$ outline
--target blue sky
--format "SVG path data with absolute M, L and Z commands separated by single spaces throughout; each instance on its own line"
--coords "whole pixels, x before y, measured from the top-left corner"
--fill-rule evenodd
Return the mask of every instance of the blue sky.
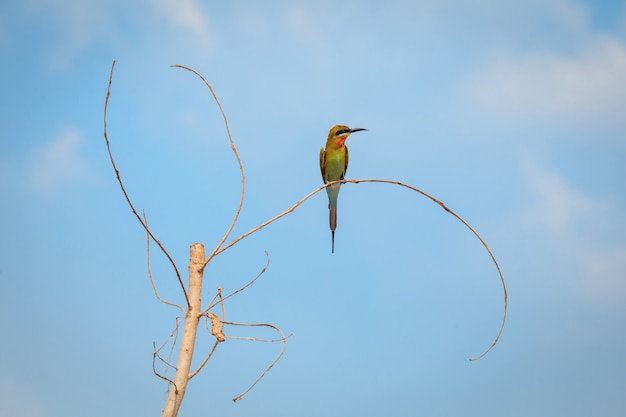
M 267 272 L 249 289 L 226 302 L 227 320 L 250 323 L 274 323 L 291 337 L 284 357 L 242 401 L 232 403 L 279 353 L 280 345 L 228 339 L 200 375 L 192 380 L 180 415 L 468 416 L 622 416 L 626 407 L 626 187 L 626 4 L 622 1 L 347 1 L 231 2 L 227 5 L 197 0 L 117 1 L 31 0 L 3 2 L 0 8 L 1 91 L 0 142 L 0 378 L 0 414 L 19 417 L 159 415 L 168 387 L 152 373 L 152 342 L 163 343 L 172 330 L 178 310 L 160 304 L 153 295 L 146 271 L 144 234 L 125 203 L 108 160 L 102 134 L 102 112 L 111 61 L 117 59 L 109 110 L 108 131 L 124 182 L 137 207 L 145 209 L 152 229 L 185 273 L 190 243 L 203 242 L 211 250 L 227 228 L 238 202 L 240 178 L 217 107 L 199 79 L 169 64 L 192 66 L 211 82 L 220 98 L 246 170 L 247 196 L 233 238 L 276 215 L 321 184 L 317 156 L 332 124 L 369 128 L 351 137 L 348 178 L 383 178 L 407 182 L 441 199 L 481 232 L 500 262 L 510 291 L 509 318 L 500 343 L 479 362 L 466 360 L 488 348 L 502 319 L 502 292 L 497 274 L 479 242 L 461 224 L 427 199 L 392 185 L 348 184 L 341 189 L 335 254 L 331 256 L 326 195 L 319 193 L 291 214 L 223 253 L 205 270 L 205 302 L 219 286 L 229 293 L 252 279 L 264 265 L 266 249 L 272 258 Z M 153 247 L 152 270 L 162 297 L 182 301 L 170 266 Z M 226 328 L 227 335 L 272 338 L 276 335 L 259 329 Z M 204 334 L 197 348 L 198 361 L 212 344 Z

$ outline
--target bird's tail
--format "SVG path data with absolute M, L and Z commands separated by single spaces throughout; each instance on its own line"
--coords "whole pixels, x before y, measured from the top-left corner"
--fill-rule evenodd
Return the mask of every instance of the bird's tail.
M 334 237 L 337 224 L 337 201 L 340 188 L 340 185 L 336 184 L 326 188 L 329 199 L 329 218 L 330 226 L 332 237 L 332 253 L 334 253 Z
M 337 219 L 337 208 L 332 206 L 333 205 L 329 205 L 329 219 L 332 238 L 332 253 L 334 253 L 334 239 L 336 227 Z

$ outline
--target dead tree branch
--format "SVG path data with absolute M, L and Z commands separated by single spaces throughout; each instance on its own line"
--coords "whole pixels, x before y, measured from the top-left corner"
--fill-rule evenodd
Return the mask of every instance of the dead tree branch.
M 253 285 L 256 280 L 260 278 L 262 274 L 266 272 L 270 262 L 270 258 L 269 253 L 265 251 L 266 258 L 266 262 L 264 266 L 257 276 L 249 282 L 243 286 L 229 294 L 223 297 L 221 295 L 221 288 L 220 290 L 213 299 L 205 311 L 205 312 L 209 310 L 219 303 L 223 303 L 226 299 L 230 298 L 240 292 Z M 215 299 L 219 296 L 219 301 L 214 303 Z
M 203 263 L 205 255 L 204 247 L 201 243 L 197 243 L 190 246 L 189 277 L 189 308 L 185 315 L 183 330 L 174 380 L 175 389 L 170 391 L 162 415 L 164 417 L 175 417 L 177 414 L 185 394 L 187 385 L 189 380 L 190 370 L 195 344 L 198 325 L 201 314 L 201 298 L 203 271 L 204 268 Z
M 232 399 L 234 403 L 240 400 L 273 368 L 273 366 L 280 360 L 286 349 L 286 342 L 287 338 L 292 336 L 285 337 L 282 331 L 275 325 L 264 323 L 240 323 L 224 321 L 223 323 L 225 324 L 237 326 L 262 327 L 268 327 L 273 329 L 280 335 L 280 339 L 270 340 L 255 338 L 243 338 L 226 336 L 229 338 L 244 340 L 267 342 L 274 342 L 283 341 L 283 346 L 281 351 L 275 359 L 247 389 L 240 395 Z
M 231 146 L 231 148 L 237 160 L 241 176 L 241 193 L 240 200 L 233 219 L 227 230 L 213 251 L 205 260 L 204 265 L 206 266 L 217 253 L 220 248 L 229 236 L 237 221 L 242 208 L 245 194 L 245 175 L 244 168 L 231 134 L 226 114 L 223 109 L 213 88 L 203 76 L 191 68 L 177 64 L 172 65 L 172 67 L 180 68 L 191 72 L 200 78 L 209 89 L 222 115 L 227 133 Z
M 110 95 L 113 73 L 116 61 L 114 60 L 111 67 L 104 107 L 104 136 L 109 157 L 118 182 L 125 198 L 132 212 L 150 237 L 158 246 L 170 262 L 174 270 L 182 290 L 187 303 L 189 306 L 189 301 L 186 289 L 183 283 L 181 276 L 173 259 L 165 248 L 161 243 L 154 235 L 149 228 L 144 222 L 132 203 L 128 194 L 125 188 L 111 150 L 107 132 L 107 112 Z
M 225 300 L 250 287 L 266 270 L 270 261 L 269 255 L 266 251 L 267 261 L 257 276 L 245 285 L 226 296 L 222 296 L 222 289 L 218 287 L 218 291 L 206 308 L 202 310 L 201 298 L 203 273 L 206 266 L 213 258 L 254 233 L 292 212 L 304 202 L 325 188 L 336 184 L 381 183 L 397 185 L 418 193 L 434 202 L 458 220 L 475 235 L 488 253 L 499 275 L 503 290 L 504 308 L 502 321 L 496 337 L 488 348 L 482 354 L 469 359 L 471 361 L 479 359 L 486 355 L 499 341 L 507 318 L 508 296 L 505 280 L 496 258 L 483 238 L 469 223 L 438 199 L 415 187 L 398 181 L 379 179 L 360 179 L 335 181 L 322 185 L 309 193 L 281 213 L 269 219 L 227 243 L 241 212 L 244 200 L 246 179 L 243 165 L 232 137 L 226 115 L 212 87 L 201 74 L 190 68 L 180 65 L 172 65 L 191 72 L 202 80 L 210 91 L 222 115 L 231 147 L 237 161 L 241 177 L 241 195 L 232 221 L 212 252 L 207 255 L 202 244 L 197 243 L 190 246 L 189 277 L 188 289 L 186 288 L 176 265 L 169 253 L 152 232 L 149 226 L 145 212 L 140 216 L 129 196 L 122 181 L 119 170 L 113 157 L 107 132 L 107 111 L 115 62 L 113 61 L 110 72 L 108 86 L 104 106 L 104 136 L 110 161 L 123 194 L 132 212 L 146 232 L 148 273 L 153 290 L 158 300 L 165 304 L 179 308 L 184 314 L 184 322 L 181 341 L 176 366 L 170 361 L 178 333 L 178 317 L 175 329 L 169 339 L 173 340 L 168 360 L 162 359 L 160 352 L 168 342 L 158 349 L 155 347 L 153 358 L 154 374 L 168 382 L 170 389 L 162 415 L 166 417 L 176 417 L 185 394 L 188 381 L 200 371 L 212 356 L 218 345 L 229 338 L 233 339 L 266 342 L 283 342 L 283 347 L 279 355 L 243 393 L 232 400 L 235 402 L 242 399 L 272 368 L 285 352 L 287 338 L 276 325 L 261 323 L 240 323 L 225 320 Z M 173 267 L 187 304 L 187 308 L 161 298 L 154 282 L 150 265 L 150 240 L 156 243 Z M 216 339 L 213 347 L 195 371 L 190 372 L 199 320 L 205 316 L 207 329 Z M 264 327 L 271 328 L 279 334 L 280 338 L 275 340 L 238 336 L 228 336 L 224 334 L 224 325 L 235 326 Z M 166 374 L 170 367 L 176 370 L 173 380 L 158 373 L 155 364 L 158 359 L 166 365 Z M 221 308 L 221 318 L 209 310 L 219 304 Z
M 493 348 L 498 342 L 503 331 L 507 316 L 508 306 L 508 293 L 504 277 L 499 264 L 493 253 L 485 241 L 477 231 L 458 214 L 446 206 L 443 202 L 431 195 L 417 188 L 399 181 L 379 179 L 353 179 L 351 180 L 341 180 L 327 183 L 319 187 L 306 195 L 280 214 L 273 217 L 241 235 L 222 247 L 216 254 L 217 255 L 226 250 L 245 238 L 267 226 L 277 220 L 292 212 L 299 206 L 314 195 L 327 187 L 338 183 L 343 184 L 352 183 L 356 184 L 361 183 L 383 183 L 396 185 L 407 188 L 424 196 L 437 204 L 447 212 L 456 218 L 478 238 L 482 245 L 488 253 L 497 270 L 503 289 L 503 318 L 498 333 L 490 346 L 481 354 L 468 360 L 473 361 L 481 358 Z
M 147 232 L 146 237 L 146 248 L 147 266 L 147 270 L 151 285 L 153 289 L 156 298 L 161 302 L 168 305 L 176 307 L 181 310 L 184 315 L 185 311 L 184 308 L 178 304 L 171 302 L 161 298 L 155 285 L 151 270 L 150 253 L 150 236 Z M 145 225 L 148 227 L 147 217 L 146 216 L 145 211 L 142 210 Z
M 217 347 L 221 342 L 217 339 L 212 348 L 201 364 L 200 364 L 196 370 L 189 375 L 189 379 L 191 379 L 197 375 L 203 368 L 205 365 L 210 359 L 215 351 Z

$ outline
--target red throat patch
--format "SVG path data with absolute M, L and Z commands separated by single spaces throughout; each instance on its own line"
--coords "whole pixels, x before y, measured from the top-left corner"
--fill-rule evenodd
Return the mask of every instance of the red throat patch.
M 340 136 L 335 139 L 335 143 L 337 147 L 342 148 L 345 146 L 345 142 L 348 136 L 346 135 L 344 136 Z

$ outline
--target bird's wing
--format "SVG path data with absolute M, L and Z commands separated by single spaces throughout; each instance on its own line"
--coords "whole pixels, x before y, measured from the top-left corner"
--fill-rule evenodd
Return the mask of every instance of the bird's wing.
M 349 160 L 349 155 L 347 145 L 345 148 L 345 163 L 343 171 L 341 175 L 341 179 L 343 180 L 345 175 L 346 174 Z
M 326 162 L 325 159 L 325 149 L 323 148 L 321 148 L 320 153 L 320 169 L 323 181 L 326 182 L 325 173 Z

